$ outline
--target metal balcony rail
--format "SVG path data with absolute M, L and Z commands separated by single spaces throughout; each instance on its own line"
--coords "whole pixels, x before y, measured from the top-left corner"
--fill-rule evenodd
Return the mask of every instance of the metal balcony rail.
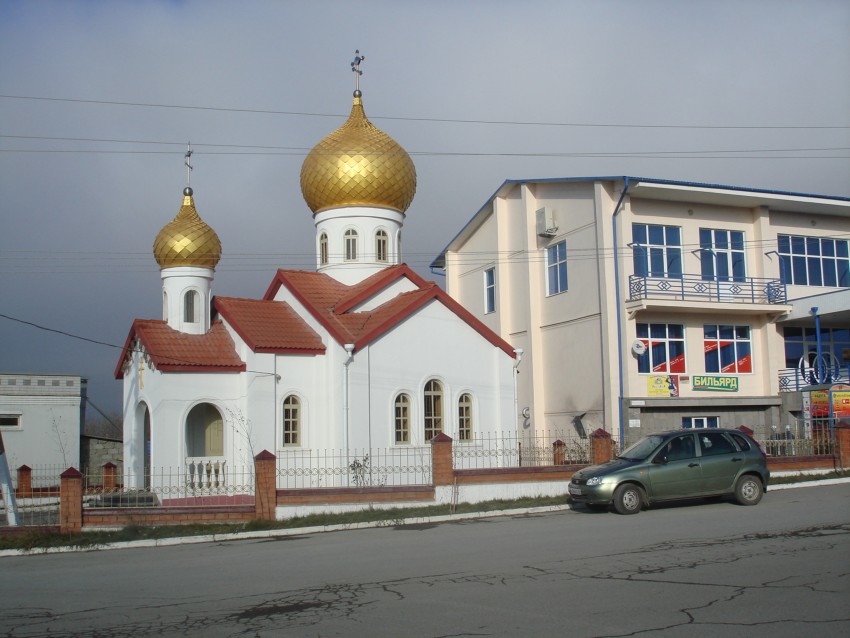
M 799 391 L 811 385 L 818 385 L 814 372 L 810 367 L 803 370 L 796 368 L 786 368 L 778 371 L 779 391 L 784 392 Z M 832 366 L 825 368 L 825 383 L 850 383 L 850 363 L 843 366 Z
M 725 303 L 782 304 L 787 303 L 787 293 L 785 284 L 779 279 L 746 277 L 740 281 L 730 281 L 714 279 L 705 279 L 700 275 L 690 275 L 686 274 L 679 277 L 666 277 L 630 275 L 629 280 L 629 300 L 650 299 L 663 299 L 685 301 L 707 301 Z
M 287 448 L 277 453 L 277 489 L 358 487 L 411 486 L 431 485 L 432 480 L 432 449 L 430 445 L 422 446 L 399 445 L 391 448 L 355 448 L 348 450 L 326 450 L 295 448 Z

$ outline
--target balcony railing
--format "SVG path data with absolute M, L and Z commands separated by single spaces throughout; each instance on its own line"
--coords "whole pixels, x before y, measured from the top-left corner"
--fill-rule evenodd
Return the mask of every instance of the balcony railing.
M 727 303 L 772 304 L 783 304 L 787 302 L 786 285 L 779 279 L 747 277 L 739 281 L 706 280 L 700 275 L 685 275 L 674 278 L 632 275 L 629 279 L 629 299 L 633 301 L 643 299 L 658 300 L 703 301 Z
M 779 392 L 786 392 L 798 391 L 810 386 L 819 384 L 813 371 L 809 368 L 802 370 L 798 368 L 787 368 L 779 370 Z M 824 368 L 824 383 L 850 383 L 850 364 L 846 364 L 844 367 L 838 365 Z

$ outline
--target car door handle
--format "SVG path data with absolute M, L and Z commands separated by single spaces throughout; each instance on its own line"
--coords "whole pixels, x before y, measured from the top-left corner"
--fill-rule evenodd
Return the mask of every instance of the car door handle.
M 742 459 L 738 457 L 734 457 L 730 460 L 733 462 L 738 462 L 742 461 Z
M 691 463 L 687 466 L 691 468 L 694 467 L 699 467 L 699 464 L 697 463 Z

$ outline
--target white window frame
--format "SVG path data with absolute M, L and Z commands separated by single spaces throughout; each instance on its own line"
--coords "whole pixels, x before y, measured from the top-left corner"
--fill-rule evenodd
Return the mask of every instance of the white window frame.
M 359 234 L 355 228 L 349 228 L 344 233 L 344 258 L 346 262 L 354 262 L 358 261 L 358 252 Z
M 281 441 L 281 447 L 288 448 L 301 447 L 303 438 L 302 434 L 303 422 L 303 402 L 297 394 L 293 393 L 289 393 L 284 398 L 282 403 L 281 422 L 282 427 L 281 432 L 282 436 Z M 295 401 L 295 415 L 294 419 L 287 416 L 287 410 L 293 409 L 287 406 L 287 402 L 291 399 Z M 296 428 L 287 430 L 287 425 L 293 421 Z M 287 442 L 287 437 L 290 437 L 290 442 Z
M 546 284 L 547 296 L 553 296 L 568 291 L 567 250 L 566 239 L 546 247 Z M 563 248 L 563 255 L 558 254 L 560 248 Z
M 473 441 L 474 435 L 474 402 L 472 394 L 468 392 L 464 392 L 460 396 L 457 403 L 458 425 L 458 441 L 467 442 Z
M 484 290 L 485 294 L 484 301 L 484 311 L 486 315 L 496 311 L 496 277 L 495 266 L 484 270 Z
M 444 384 L 440 380 L 432 378 L 427 381 L 423 388 L 423 433 L 425 442 L 430 441 L 436 435 L 445 431 L 445 402 L 446 392 Z M 436 384 L 440 391 L 437 391 L 428 389 L 431 384 Z M 431 438 L 427 435 L 431 431 Z
M 378 229 L 375 234 L 375 257 L 377 262 L 385 263 L 389 261 L 389 237 L 386 231 L 382 229 Z
M 0 419 L 6 420 L 7 419 L 15 419 L 15 424 L 6 424 L 0 423 L 0 430 L 5 431 L 17 431 L 22 430 L 23 412 L 5 412 L 0 414 Z
M 682 429 L 716 429 L 721 427 L 721 420 L 720 416 L 712 415 L 706 415 L 702 416 L 682 416 Z M 709 424 L 709 420 L 713 420 L 713 424 Z
M 319 240 L 319 257 L 320 265 L 327 265 L 329 261 L 328 242 L 328 236 L 326 232 L 321 232 Z
M 394 445 L 409 445 L 411 442 L 411 430 L 410 426 L 411 422 L 412 403 L 410 394 L 406 392 L 400 392 L 395 395 L 393 406 Z M 399 433 L 403 434 L 401 440 L 399 438 Z

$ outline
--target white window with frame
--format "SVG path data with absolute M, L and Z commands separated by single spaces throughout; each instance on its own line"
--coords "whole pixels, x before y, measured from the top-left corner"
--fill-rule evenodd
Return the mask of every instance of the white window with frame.
M 546 266 L 547 296 L 555 295 L 563 292 L 568 289 L 567 271 L 567 252 L 566 241 L 562 241 L 548 247 L 546 254 Z
M 700 228 L 699 232 L 700 244 L 701 276 L 703 280 L 710 281 L 727 282 L 731 281 L 742 282 L 746 280 L 745 245 L 744 233 L 740 231 Z
M 0 430 L 18 430 L 22 429 L 22 413 L 4 413 L 0 415 Z
M 473 440 L 473 402 L 471 394 L 465 393 L 460 396 L 458 403 L 458 440 L 467 442 Z
M 389 244 L 387 232 L 383 230 L 378 230 L 375 235 L 375 249 L 376 261 L 381 262 L 387 262 L 389 258 L 388 256 Z
M 444 397 L 442 384 L 438 381 L 432 379 L 425 384 L 424 393 L 424 435 L 426 443 L 443 431 L 444 407 Z
M 328 238 L 327 234 L 323 232 L 320 236 L 319 243 L 320 265 L 327 265 L 329 261 L 328 244 Z
M 344 241 L 345 261 L 357 261 L 358 257 L 358 234 L 356 230 L 352 229 L 347 229 L 344 234 Z
M 784 283 L 805 286 L 850 287 L 850 244 L 849 240 L 824 237 L 818 237 L 787 235 L 777 235 L 778 251 L 780 258 L 780 277 Z
M 395 444 L 410 444 L 410 396 L 405 393 L 401 393 L 396 396 L 394 404 L 394 418 Z
M 493 313 L 496 309 L 496 279 L 495 268 L 490 268 L 484 271 L 485 306 L 485 314 Z
M 654 224 L 643 224 L 633 223 L 632 228 L 633 259 L 634 275 L 644 277 L 682 278 L 682 261 L 681 228 L 676 226 L 669 226 Z
M 283 447 L 297 446 L 301 446 L 301 420 L 302 414 L 301 407 L 301 403 L 298 397 L 294 395 L 289 395 L 284 399 L 283 406 L 283 420 L 282 441 Z
M 690 416 L 688 417 L 682 417 L 682 428 L 687 429 L 697 429 L 716 428 L 720 427 L 720 416 Z

